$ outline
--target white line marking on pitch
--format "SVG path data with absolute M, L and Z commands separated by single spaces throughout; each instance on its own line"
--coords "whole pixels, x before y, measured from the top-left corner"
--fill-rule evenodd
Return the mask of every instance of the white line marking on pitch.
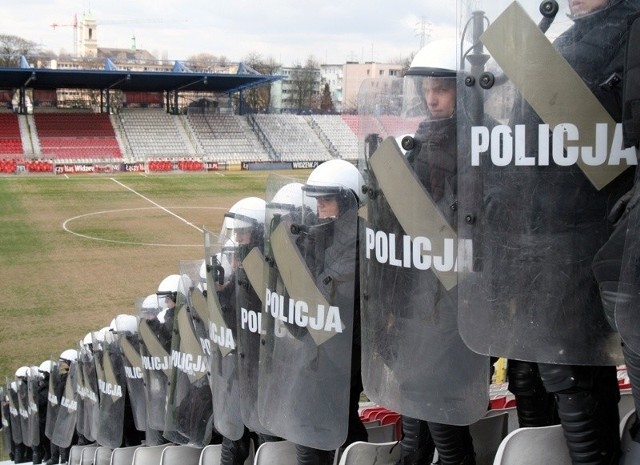
M 203 229 L 195 225 L 184 218 L 176 214 L 171 211 L 145 196 L 139 193 L 133 189 L 127 186 L 114 178 L 109 178 L 114 182 L 135 194 L 157 207 L 188 225 L 192 227 L 201 233 L 204 233 Z

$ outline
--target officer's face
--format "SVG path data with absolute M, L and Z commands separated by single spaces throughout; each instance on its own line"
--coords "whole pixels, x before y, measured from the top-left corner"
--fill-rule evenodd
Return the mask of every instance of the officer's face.
M 328 218 L 337 217 L 339 213 L 339 209 L 338 202 L 336 196 L 327 196 L 317 197 L 317 204 L 318 218 L 323 219 Z
M 251 228 L 240 228 L 235 230 L 235 240 L 237 244 L 242 245 L 248 245 L 251 241 Z
M 594 12 L 605 7 L 609 0 L 569 0 L 569 7 L 572 14 L 578 16 L 583 15 Z
M 455 79 L 449 78 L 426 78 L 423 82 L 423 90 L 427 106 L 430 113 L 433 117 L 438 119 L 443 118 L 448 118 L 452 116 L 455 109 L 456 98 Z

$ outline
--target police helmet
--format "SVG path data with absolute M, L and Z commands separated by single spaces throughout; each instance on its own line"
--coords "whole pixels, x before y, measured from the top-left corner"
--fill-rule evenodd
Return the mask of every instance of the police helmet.
M 25 366 L 21 366 L 16 370 L 15 375 L 16 378 L 25 378 L 28 376 L 29 368 L 30 367 Z
M 136 317 L 132 315 L 125 314 L 121 314 L 116 316 L 113 323 L 112 330 L 118 333 L 129 333 L 133 334 L 137 333 L 138 329 L 138 321 Z
M 61 353 L 59 357 L 61 361 L 62 360 L 70 364 L 71 363 L 77 360 L 78 356 L 78 351 L 74 349 L 67 349 Z
M 463 68 L 463 61 L 462 54 L 471 48 L 471 44 L 463 43 L 464 50 L 460 51 L 460 42 L 454 38 L 445 38 L 433 41 L 422 48 L 414 57 L 404 78 L 403 89 L 403 116 L 408 117 L 426 117 L 430 116 L 425 100 L 425 93 L 424 86 L 436 81 L 441 87 L 455 90 L 457 71 Z
M 257 197 L 247 197 L 235 203 L 224 216 L 223 224 L 220 236 L 221 240 L 231 239 L 238 243 L 240 242 L 239 233 L 249 230 L 251 234 L 250 242 L 254 242 L 263 238 L 265 217 L 266 203 L 264 200 Z
M 157 299 L 158 307 L 165 310 L 168 306 L 166 302 L 167 298 L 171 300 L 175 304 L 177 300 L 177 295 L 180 285 L 181 279 L 181 275 L 177 274 L 173 274 L 164 278 L 159 285 L 156 293 Z
M 323 163 L 316 167 L 310 174 L 302 189 L 306 196 L 316 198 L 333 195 L 337 196 L 341 210 L 347 206 L 344 202 L 350 198 L 352 192 L 359 203 L 364 200 L 362 189 L 364 182 L 363 178 L 356 166 L 344 160 L 338 159 L 334 159 Z
M 39 365 L 38 370 L 43 373 L 50 373 L 52 368 L 52 361 L 50 360 L 45 360 Z

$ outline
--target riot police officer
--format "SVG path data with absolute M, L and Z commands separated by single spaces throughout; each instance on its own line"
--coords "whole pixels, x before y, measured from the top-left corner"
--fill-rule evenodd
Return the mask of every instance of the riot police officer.
M 259 300 L 253 297 L 257 291 L 262 293 L 261 285 L 255 290 L 242 261 L 254 250 L 262 252 L 264 239 L 265 201 L 257 197 L 246 197 L 235 203 L 225 215 L 219 239 L 223 248 L 217 260 L 218 271 L 226 273 L 223 282 L 216 281 L 215 297 L 219 303 L 225 326 L 230 329 L 236 346 L 235 350 L 225 357 L 223 353 L 228 349 L 219 337 L 213 345 L 212 356 L 212 379 L 214 422 L 216 428 L 222 435 L 221 465 L 238 465 L 243 464 L 250 452 L 251 440 L 258 442 L 258 436 L 251 428 L 255 429 L 260 433 L 266 433 L 254 419 L 256 412 L 252 410 L 254 406 L 257 386 L 257 362 L 259 353 L 259 335 L 252 335 L 242 323 L 241 312 L 260 311 L 255 306 Z M 258 337 L 258 345 L 254 344 L 255 337 Z M 249 383 L 256 383 L 252 388 Z
M 45 434 L 47 410 L 49 382 L 52 363 L 50 360 L 44 360 L 37 369 L 40 375 L 38 382 L 37 398 L 39 429 L 40 442 L 38 446 L 33 448 L 33 464 L 45 462 L 51 457 L 51 444 L 49 439 Z
M 586 150 L 576 154 L 571 139 L 590 140 L 601 127 L 615 128 L 615 122 L 620 120 L 620 90 L 616 73 L 621 73 L 626 16 L 637 9 L 636 2 L 620 0 L 568 1 L 572 25 L 550 44 L 523 9 L 512 3 L 483 31 L 474 26 L 474 59 L 481 59 L 485 47 L 505 74 L 479 73 L 465 80 L 467 96 L 482 95 L 484 111 L 499 109 L 510 124 L 487 129 L 476 121 L 460 127 L 460 132 L 472 149 L 459 157 L 466 165 L 459 184 L 467 189 L 459 207 L 468 252 L 462 263 L 461 315 L 470 322 L 462 329 L 465 340 L 475 351 L 536 362 L 546 391 L 553 393 L 573 463 L 605 464 L 616 463 L 619 456 L 618 413 L 617 404 L 619 397 L 615 365 L 621 361 L 615 338 L 603 315 L 596 282 L 591 269 L 591 261 L 612 230 L 605 220 L 615 201 L 629 188 L 633 170 L 625 170 L 627 162 L 612 160 L 609 154 L 586 163 Z M 552 74 L 559 78 L 542 91 L 540 76 Z M 511 98 L 515 98 L 510 115 L 503 112 Z M 540 12 L 551 18 L 553 8 L 540 8 Z M 497 135 L 509 131 L 508 140 Z M 543 30 L 550 23 L 543 18 Z M 513 87 L 502 84 L 509 79 Z M 509 88 L 519 91 L 514 97 Z M 583 109 L 588 100 L 589 110 Z
M 403 82 L 403 117 L 396 124 L 408 129 L 412 120 L 417 127 L 412 136 L 402 137 L 400 148 L 390 136 L 365 161 L 369 176 L 368 191 L 372 193 L 365 236 L 366 252 L 364 261 L 366 286 L 363 295 L 363 328 L 370 348 L 365 348 L 365 392 L 377 402 L 402 414 L 402 464 L 428 463 L 436 447 L 440 464 L 475 464 L 475 456 L 469 425 L 484 415 L 488 403 L 489 359 L 468 349 L 458 334 L 455 262 L 458 141 L 457 137 L 456 90 L 460 51 L 456 39 L 441 39 L 428 44 L 414 58 Z M 431 257 L 429 262 L 421 262 L 416 256 L 416 249 Z M 448 391 L 446 398 L 440 396 L 443 389 Z M 407 149 L 403 158 L 399 148 Z M 421 225 L 414 218 L 425 219 Z
M 640 193 L 639 182 L 640 171 L 636 169 L 633 189 L 623 196 L 614 207 L 608 218 L 615 228 L 609 239 L 594 258 L 593 267 L 595 276 L 598 281 L 603 307 L 609 323 L 620 333 L 623 341 L 622 348 L 628 376 L 630 380 L 636 412 L 640 411 L 640 320 L 637 315 L 640 280 L 636 264 L 640 255 L 640 249 L 637 234 L 640 224 L 640 214 L 638 203 Z M 640 95 L 640 86 L 637 78 L 638 62 L 637 54 L 633 53 L 640 44 L 638 32 L 640 25 L 640 15 L 636 14 L 629 22 L 629 36 L 627 44 L 623 77 L 623 103 L 622 122 L 625 147 L 634 147 L 638 150 L 640 143 L 640 114 L 636 111 Z M 629 465 L 640 462 L 640 421 L 637 416 L 629 431 L 632 440 L 626 444 L 620 464 Z
M 353 230 L 357 230 L 357 216 L 353 214 L 358 207 L 362 190 L 363 180 L 356 166 L 342 160 L 331 160 L 320 165 L 312 171 L 302 189 L 316 206 L 317 214 L 317 224 L 311 228 L 311 233 L 305 235 L 301 247 L 308 266 L 316 280 L 320 289 L 328 287 L 333 289 L 330 294 L 344 298 L 348 302 L 353 299 L 353 308 L 340 308 L 346 312 L 352 312 L 352 334 L 348 409 L 347 416 L 347 437 L 339 449 L 340 454 L 350 443 L 367 440 L 368 435 L 359 417 L 358 402 L 363 389 L 361 371 L 361 348 L 359 290 L 359 272 L 355 269 L 355 288 L 350 287 L 348 281 L 341 284 L 340 274 L 348 274 L 353 258 L 357 258 L 358 246 L 352 235 Z M 296 445 L 298 465 L 319 465 L 332 463 L 334 451 L 327 451 L 302 445 Z

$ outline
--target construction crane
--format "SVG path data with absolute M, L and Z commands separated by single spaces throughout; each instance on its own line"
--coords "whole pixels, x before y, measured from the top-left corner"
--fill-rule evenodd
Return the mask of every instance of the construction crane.
M 55 22 L 50 25 L 54 30 L 58 27 L 73 27 L 73 52 L 74 56 L 77 56 L 78 42 L 78 23 L 77 14 L 74 14 L 73 22 L 67 24 L 57 23 Z

